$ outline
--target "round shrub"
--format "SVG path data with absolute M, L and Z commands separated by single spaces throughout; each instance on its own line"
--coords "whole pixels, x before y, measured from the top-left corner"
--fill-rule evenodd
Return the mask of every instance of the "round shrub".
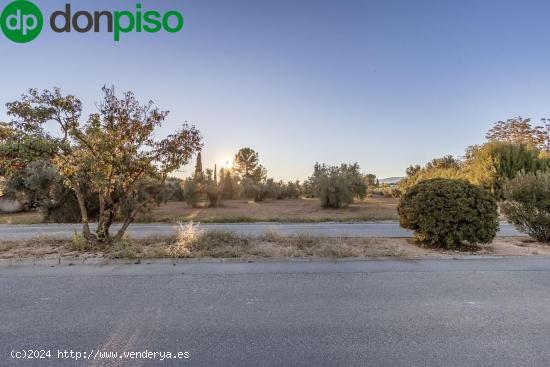
M 411 187 L 402 197 L 398 207 L 401 227 L 415 231 L 415 237 L 422 242 L 451 249 L 458 248 L 464 244 L 488 243 L 493 240 L 498 229 L 498 221 L 497 204 L 495 198 L 488 192 L 463 180 L 447 179 L 430 179 L 419 183 Z
M 504 186 L 504 196 L 506 201 L 501 204 L 502 213 L 507 217 L 507 219 L 519 229 L 539 241 L 549 243 L 550 241 L 550 173 L 537 172 L 536 174 L 520 174 L 515 178 L 507 182 Z

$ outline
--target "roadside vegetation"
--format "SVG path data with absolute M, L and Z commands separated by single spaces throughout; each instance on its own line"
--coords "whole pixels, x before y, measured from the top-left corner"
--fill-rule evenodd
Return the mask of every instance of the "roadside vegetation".
M 240 236 L 228 231 L 215 231 L 198 234 L 195 238 L 182 240 L 180 236 L 139 238 L 126 238 L 110 247 L 98 247 L 89 245 L 82 237 L 76 237 L 71 240 L 48 238 L 39 238 L 21 241 L 0 241 L 0 263 L 16 263 L 22 261 L 48 261 L 53 264 L 73 264 L 85 262 L 105 262 L 118 261 L 140 263 L 156 260 L 172 261 L 183 260 L 207 260 L 224 259 L 247 260 L 276 260 L 292 258 L 301 259 L 343 259 L 393 257 L 404 258 L 418 258 L 435 257 L 452 258 L 465 255 L 478 256 L 484 255 L 513 256 L 550 255 L 550 247 L 543 243 L 525 238 L 512 237 L 496 239 L 491 243 L 480 246 L 465 246 L 459 249 L 449 249 L 416 243 L 413 239 L 403 238 L 331 238 L 308 235 L 284 236 L 270 231 L 259 237 Z
M 125 240 L 126 229 L 134 222 L 161 221 L 243 222 L 264 221 L 297 222 L 394 220 L 399 218 L 402 226 L 414 230 L 417 244 L 448 249 L 466 249 L 493 241 L 498 227 L 499 211 L 520 229 L 539 241 L 550 242 L 550 211 L 548 207 L 550 160 L 550 122 L 543 119 L 540 125 L 532 125 L 530 120 L 520 117 L 498 122 L 487 132 L 485 144 L 468 146 L 463 157 L 444 156 L 432 160 L 423 166 L 412 165 L 406 169 L 406 177 L 396 185 L 381 184 L 374 174 L 362 172 L 358 163 L 343 163 L 339 165 L 315 164 L 311 176 L 303 181 L 286 182 L 269 177 L 267 168 L 262 165 L 259 152 L 245 146 L 236 152 L 231 167 L 202 167 L 203 141 L 199 130 L 186 123 L 163 139 L 156 139 L 155 134 L 169 115 L 150 102 L 140 103 L 130 91 L 118 96 L 114 89 L 103 87 L 103 99 L 97 106 L 98 111 L 83 118 L 82 103 L 76 96 L 62 94 L 59 89 L 39 91 L 32 89 L 18 100 L 7 104 L 7 112 L 13 121 L 0 124 L 0 206 L 3 198 L 24 206 L 30 214 L 0 215 L 0 223 L 65 222 L 81 223 L 83 237 L 75 248 L 80 250 L 101 248 L 109 253 L 132 254 L 135 242 Z M 195 158 L 194 173 L 184 179 L 173 177 L 174 172 Z M 190 253 L 211 256 L 211 246 L 190 248 Z M 249 249 L 252 242 L 243 240 L 231 250 Z M 113 222 L 123 223 L 117 233 L 110 233 Z M 238 240 L 220 236 L 214 238 L 225 243 Z M 98 222 L 97 231 L 90 231 L 89 222 Z M 298 248 L 300 254 L 310 254 Z
M 435 244 L 439 246 L 459 248 L 473 244 L 489 242 L 494 237 L 496 213 L 496 207 L 491 201 L 497 201 L 503 215 L 520 230 L 525 232 L 535 239 L 546 243 L 550 242 L 550 217 L 548 207 L 550 160 L 550 122 L 543 119 L 540 126 L 532 126 L 530 120 L 519 117 L 497 122 L 487 134 L 485 144 L 468 147 L 462 160 L 451 156 L 434 159 L 424 166 L 410 166 L 407 170 L 407 177 L 398 184 L 402 195 L 399 210 L 402 225 L 415 231 L 417 240 L 423 243 Z M 472 189 L 456 191 L 453 195 L 449 195 L 448 188 L 458 186 L 476 186 L 476 194 Z M 442 185 L 447 186 L 442 192 Z
M 511 223 L 538 241 L 550 243 L 550 172 L 539 172 L 527 174 L 521 173 L 515 178 L 507 182 L 503 189 L 505 200 L 501 206 L 502 211 Z
M 196 128 L 185 123 L 179 130 L 160 140 L 153 140 L 155 132 L 167 118 L 169 112 L 158 109 L 152 102 L 140 103 L 130 91 L 118 97 L 113 88 L 103 87 L 103 100 L 97 106 L 99 111 L 83 119 L 81 101 L 75 96 L 62 94 L 59 89 L 40 91 L 32 89 L 18 100 L 7 104 L 7 113 L 13 120 L 9 123 L 0 123 L 0 209 L 2 197 L 22 204 L 31 215 L 0 214 L 0 223 L 81 223 L 86 242 L 109 246 L 123 238 L 127 228 L 135 221 L 173 221 L 185 219 L 172 216 L 156 217 L 157 208 L 169 202 L 179 202 L 181 208 L 203 209 L 232 208 L 231 201 L 262 203 L 286 201 L 291 209 L 311 202 L 296 203 L 302 198 L 317 199 L 320 208 L 341 210 L 349 208 L 348 214 L 328 211 L 323 215 L 285 215 L 284 211 L 259 218 L 249 212 L 207 217 L 205 221 L 236 222 L 264 220 L 269 221 L 344 221 L 396 219 L 396 213 L 376 212 L 370 209 L 364 212 L 353 205 L 367 196 L 395 196 L 378 183 L 374 174 L 362 174 L 358 163 L 335 166 L 316 164 L 312 176 L 303 182 L 296 181 L 286 182 L 267 177 L 267 170 L 260 162 L 259 153 L 247 146 L 236 152 L 232 166 L 204 168 L 202 164 L 202 138 Z M 193 174 L 184 180 L 169 176 L 195 156 L 195 168 Z M 111 234 L 111 225 L 115 222 L 123 223 L 122 229 Z M 89 222 L 98 222 L 98 228 L 93 234 L 89 227 Z
M 3 124 L 0 136 L 0 175 L 10 177 L 8 186 L 19 187 L 29 198 L 42 203 L 41 207 L 49 216 L 52 205 L 60 205 L 64 214 L 75 208 L 68 204 L 76 202 L 76 209 L 72 214 L 78 216 L 81 223 L 83 236 L 89 244 L 111 246 L 122 239 L 128 227 L 140 212 L 147 211 L 161 200 L 162 187 L 171 173 L 185 164 L 202 146 L 200 131 L 184 123 L 180 129 L 160 140 L 154 139 L 155 132 L 162 124 L 169 113 L 157 108 L 152 102 L 140 103 L 130 91 L 118 97 L 113 88 L 103 87 L 103 101 L 96 105 L 98 112 L 82 117 L 82 102 L 73 95 L 63 95 L 59 89 L 39 91 L 32 89 L 18 100 L 7 104 L 7 113 L 14 120 L 9 124 Z M 110 234 L 110 227 L 117 217 L 123 224 L 116 234 Z M 88 223 L 93 220 L 98 222 L 97 230 L 93 234 Z M 48 199 L 52 196 L 60 196 L 67 199 L 51 203 Z M 50 195 L 51 189 L 59 191 Z
M 415 238 L 421 242 L 450 249 L 460 248 L 466 243 L 472 245 L 480 243 L 489 243 L 493 241 L 499 226 L 496 200 L 493 195 L 479 187 L 462 180 L 436 178 L 419 182 L 408 190 L 402 198 L 398 208 L 401 227 L 415 231 Z

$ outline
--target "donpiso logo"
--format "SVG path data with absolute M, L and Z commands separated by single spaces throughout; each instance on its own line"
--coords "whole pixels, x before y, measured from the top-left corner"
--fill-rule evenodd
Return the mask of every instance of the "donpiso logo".
M 27 0 L 15 0 L 7 5 L 2 12 L 0 16 L 0 27 L 5 36 L 12 41 L 19 43 L 26 43 L 35 39 L 41 32 L 43 25 L 43 15 L 39 8 L 33 3 Z
M 99 10 L 95 11 L 73 10 L 70 3 L 66 3 L 63 10 L 53 11 L 49 17 L 49 25 L 53 33 L 68 33 L 73 32 L 82 33 L 95 32 L 93 33 L 105 32 L 112 33 L 115 42 L 119 42 L 123 34 L 134 32 L 156 33 L 162 31 L 169 33 L 179 32 L 184 27 L 184 20 L 182 14 L 175 10 L 170 10 L 164 13 L 154 10 L 143 10 L 141 3 L 136 3 L 134 11 L 126 10 Z M 35 4 L 28 0 L 14 0 L 5 7 L 0 16 L 0 27 L 7 38 L 14 42 L 23 43 L 32 41 L 41 33 L 44 23 L 44 19 L 41 11 Z

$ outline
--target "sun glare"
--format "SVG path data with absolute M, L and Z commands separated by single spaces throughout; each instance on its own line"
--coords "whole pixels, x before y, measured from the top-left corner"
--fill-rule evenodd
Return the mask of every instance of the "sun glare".
M 233 165 L 232 164 L 233 159 L 229 156 L 225 156 L 227 157 L 224 157 L 218 161 L 220 163 L 218 163 L 220 168 L 229 168 Z

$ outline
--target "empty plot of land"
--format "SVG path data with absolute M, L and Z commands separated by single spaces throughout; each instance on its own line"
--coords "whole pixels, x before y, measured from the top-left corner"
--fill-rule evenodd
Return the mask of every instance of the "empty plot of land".
M 338 209 L 321 209 L 318 199 L 283 200 L 262 202 L 258 203 L 244 200 L 230 200 L 224 201 L 222 206 L 215 208 L 191 208 L 184 202 L 169 202 L 155 209 L 150 213 L 139 218 L 140 222 L 160 222 L 195 221 L 206 223 L 271 222 L 314 222 L 337 221 L 359 221 L 398 220 L 398 215 L 396 210 L 399 199 L 391 198 L 368 198 L 363 201 L 355 203 L 346 208 Z
M 222 206 L 214 208 L 192 208 L 184 202 L 168 202 L 154 209 L 149 213 L 139 216 L 137 221 L 142 223 L 159 222 L 195 221 L 205 223 L 231 223 L 254 222 L 304 222 L 304 223 L 333 221 L 344 222 L 374 221 L 385 220 L 398 220 L 397 210 L 398 199 L 392 198 L 368 198 L 363 201 L 355 203 L 346 208 L 338 209 L 321 209 L 318 199 L 281 200 L 275 201 L 256 202 L 244 200 L 229 200 L 223 201 Z M 0 214 L 0 224 L 35 224 L 44 222 L 39 212 L 26 212 L 11 214 Z

